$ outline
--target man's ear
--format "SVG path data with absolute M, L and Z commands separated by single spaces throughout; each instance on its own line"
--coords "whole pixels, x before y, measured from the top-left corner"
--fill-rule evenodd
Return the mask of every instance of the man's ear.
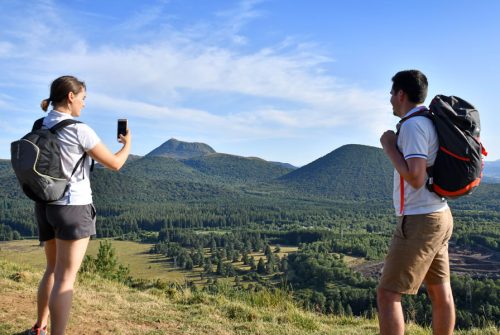
M 397 93 L 397 97 L 399 101 L 403 101 L 406 95 L 406 94 L 403 90 L 399 90 Z

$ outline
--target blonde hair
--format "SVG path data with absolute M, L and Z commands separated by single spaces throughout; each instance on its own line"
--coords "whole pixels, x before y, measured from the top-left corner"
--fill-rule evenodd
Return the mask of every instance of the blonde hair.
M 68 95 L 71 91 L 75 94 L 81 93 L 82 89 L 86 89 L 86 86 L 84 82 L 79 80 L 73 76 L 61 76 L 53 81 L 50 88 L 50 94 L 49 98 L 42 100 L 40 105 L 42 110 L 46 112 L 51 104 L 55 107 L 58 105 L 67 101 Z

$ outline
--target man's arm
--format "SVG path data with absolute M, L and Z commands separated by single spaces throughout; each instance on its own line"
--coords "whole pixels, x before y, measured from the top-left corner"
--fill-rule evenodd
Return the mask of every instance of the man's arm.
M 426 159 L 418 157 L 410 158 L 406 161 L 396 145 L 397 135 L 392 131 L 386 131 L 382 136 L 380 140 L 385 153 L 388 157 L 396 170 L 413 188 L 418 189 L 425 185 L 426 179 Z

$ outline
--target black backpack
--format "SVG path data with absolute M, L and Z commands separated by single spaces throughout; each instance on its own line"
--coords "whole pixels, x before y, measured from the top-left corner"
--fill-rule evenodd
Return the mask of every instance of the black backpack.
M 433 166 L 429 167 L 427 171 L 429 176 L 426 187 L 431 191 L 444 198 L 455 198 L 469 194 L 479 185 L 482 177 L 483 158 L 487 153 L 480 141 L 480 119 L 478 110 L 468 102 L 456 96 L 449 96 L 437 95 L 431 102 L 428 110 L 417 112 L 401 120 L 401 123 L 414 116 L 422 115 L 431 119 L 434 123 L 439 141 L 439 149 Z
M 69 186 L 69 180 L 86 158 L 87 153 L 84 153 L 75 166 L 69 179 L 64 175 L 62 167 L 61 153 L 58 140 L 56 135 L 57 131 L 69 125 L 82 122 L 71 119 L 64 120 L 58 123 L 49 129 L 42 128 L 43 118 L 36 120 L 33 126 L 32 131 L 19 140 L 11 143 L 11 164 L 23 191 L 29 198 L 37 202 L 46 203 L 58 200 L 63 196 Z

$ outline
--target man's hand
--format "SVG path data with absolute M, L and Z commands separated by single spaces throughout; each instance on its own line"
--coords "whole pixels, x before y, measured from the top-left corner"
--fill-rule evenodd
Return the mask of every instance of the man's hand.
M 390 130 L 389 130 L 385 132 L 384 132 L 380 139 L 381 144 L 384 149 L 384 150 L 396 148 L 397 136 L 394 131 Z
M 383 148 L 385 153 L 391 161 L 392 164 L 397 171 L 413 188 L 418 189 L 422 187 L 425 183 L 426 171 L 426 159 L 422 158 L 409 158 L 407 162 L 397 147 L 397 136 L 394 131 L 390 130 L 384 132 L 380 139 Z

